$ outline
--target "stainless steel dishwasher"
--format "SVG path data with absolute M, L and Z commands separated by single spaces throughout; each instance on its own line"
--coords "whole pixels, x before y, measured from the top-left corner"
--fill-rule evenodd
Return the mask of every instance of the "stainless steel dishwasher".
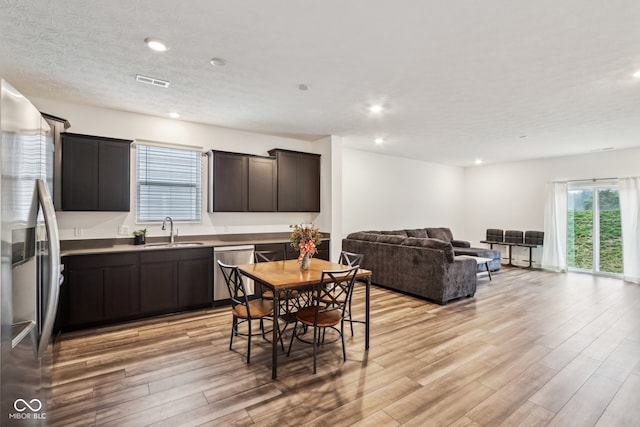
M 225 264 L 234 265 L 250 263 L 254 263 L 254 245 L 239 245 L 235 246 L 230 246 L 214 247 L 214 302 L 226 300 L 230 298 L 224 277 L 217 262 L 219 260 Z M 250 294 L 252 294 L 254 285 L 253 280 L 243 277 L 244 282 Z

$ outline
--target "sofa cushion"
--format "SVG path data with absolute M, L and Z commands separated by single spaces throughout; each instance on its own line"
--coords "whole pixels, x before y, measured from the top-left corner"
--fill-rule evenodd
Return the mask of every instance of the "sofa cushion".
M 359 232 L 355 232 L 351 233 L 347 236 L 347 239 L 366 241 L 373 241 L 375 238 L 375 234 L 371 233 L 373 232 L 366 231 L 362 232 L 363 231 Z
M 388 234 L 382 234 L 378 232 L 356 232 L 350 233 L 347 237 L 347 239 L 365 241 L 381 243 L 396 244 L 401 244 L 407 236 L 403 236 Z
M 454 262 L 454 253 L 453 248 L 451 244 L 438 239 L 426 238 L 421 238 L 407 237 L 402 243 L 403 245 L 408 246 L 412 246 L 430 248 L 439 250 L 443 251 L 448 262 L 450 263 Z
M 420 229 L 410 229 L 404 230 L 406 233 L 408 237 L 421 238 L 425 238 L 429 237 L 427 234 L 426 229 L 422 228 L 418 228 Z
M 388 235 L 378 234 L 380 235 L 375 235 L 375 237 L 374 241 L 378 243 L 398 244 L 402 244 L 402 242 L 407 238 L 402 236 L 396 235 Z
M 451 230 L 445 227 L 439 227 L 437 228 L 426 228 L 426 230 L 428 237 L 438 239 L 446 242 L 450 242 L 453 240 L 453 236 Z
M 407 232 L 406 234 L 405 230 L 393 230 L 389 231 L 379 231 L 375 232 L 376 234 L 389 235 L 397 236 L 408 237 Z

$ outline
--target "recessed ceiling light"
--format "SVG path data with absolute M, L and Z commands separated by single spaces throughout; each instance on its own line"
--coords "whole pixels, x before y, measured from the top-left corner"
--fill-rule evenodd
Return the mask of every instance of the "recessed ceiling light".
M 633 77 L 637 79 L 640 79 L 640 70 L 637 71 L 633 73 Z
M 307 84 L 300 84 L 297 86 L 300 91 L 307 91 L 311 89 L 311 86 Z
M 478 165 L 482 164 L 483 163 L 482 159 L 479 158 L 475 160 L 475 164 Z
M 148 37 L 144 39 L 144 41 L 148 46 L 151 49 L 155 51 L 162 52 L 166 51 L 169 49 L 168 48 L 164 41 L 160 40 L 160 39 Z
M 384 143 L 384 139 L 382 138 L 375 138 L 374 141 L 376 144 L 380 144 Z
M 226 60 L 222 58 L 218 57 L 213 57 L 215 58 L 210 59 L 210 63 L 212 66 L 219 67 L 224 67 L 226 64 Z
M 383 111 L 384 110 L 383 106 L 378 104 L 374 104 L 369 107 L 369 111 L 373 113 L 379 113 Z
M 171 112 L 167 114 L 172 118 L 176 119 L 180 117 L 180 114 L 176 112 Z

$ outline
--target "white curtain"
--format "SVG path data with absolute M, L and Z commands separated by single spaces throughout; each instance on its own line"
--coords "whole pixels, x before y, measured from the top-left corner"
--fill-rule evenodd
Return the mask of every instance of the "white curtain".
M 542 268 L 557 271 L 567 271 L 567 184 L 568 183 L 548 183 L 546 190 L 546 197 L 544 217 L 544 230 L 545 234 L 541 264 Z
M 636 283 L 640 283 L 640 177 L 633 177 L 629 178 L 620 178 L 618 184 L 622 234 L 623 238 L 623 271 L 624 279 Z

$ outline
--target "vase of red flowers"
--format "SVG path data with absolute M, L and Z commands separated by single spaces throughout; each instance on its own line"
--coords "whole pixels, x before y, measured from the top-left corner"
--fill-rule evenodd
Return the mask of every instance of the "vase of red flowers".
M 299 252 L 298 262 L 302 271 L 310 268 L 311 257 L 317 252 L 317 248 L 322 238 L 322 234 L 318 231 L 320 230 L 312 225 L 314 224 L 296 224 L 289 227 L 293 229 L 290 237 L 291 246 Z

